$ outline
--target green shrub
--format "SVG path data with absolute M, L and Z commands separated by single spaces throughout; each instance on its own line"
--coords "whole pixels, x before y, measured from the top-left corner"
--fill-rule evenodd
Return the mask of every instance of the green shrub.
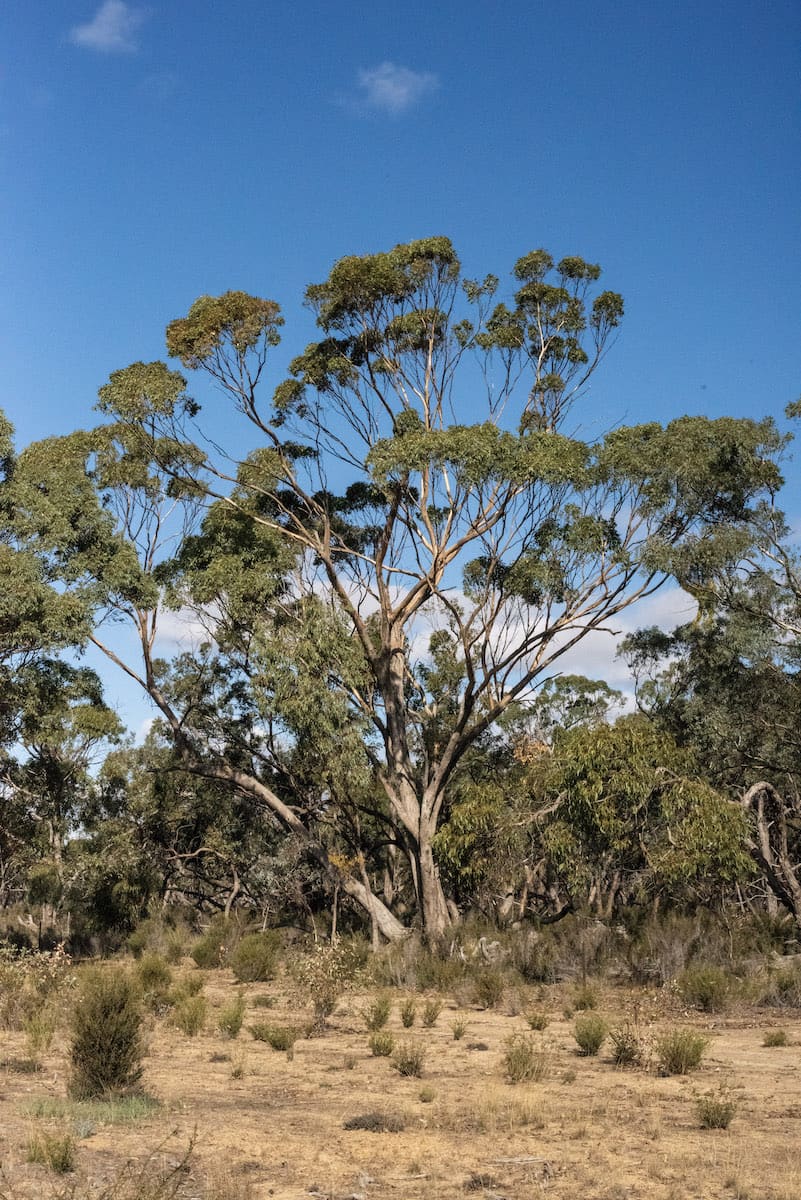
M 499 1004 L 505 992 L 506 982 L 503 973 L 491 967 L 484 967 L 478 972 L 473 981 L 472 992 L 473 1003 L 484 1009 L 490 1009 Z
M 268 994 L 258 994 L 252 998 L 251 1002 L 253 1007 L 260 1008 L 266 1008 L 271 1009 L 276 1007 L 277 1003 L 276 997 Z
M 381 993 L 373 999 L 367 1008 L 362 1014 L 368 1031 L 374 1032 L 384 1028 L 389 1018 L 392 1004 L 390 996 L 385 993 Z
M 338 1000 L 347 989 L 362 978 L 364 967 L 360 943 L 344 941 L 333 946 L 318 946 L 313 953 L 295 962 L 292 969 L 299 987 L 309 996 L 314 1008 L 314 1030 L 322 1030 L 328 1017 L 335 1011 Z
M 215 969 L 225 964 L 232 948 L 240 934 L 240 927 L 235 920 L 218 915 L 211 922 L 207 930 L 194 944 L 190 952 L 198 967 L 202 969 Z
M 207 1013 L 207 1002 L 204 995 L 184 996 L 175 1006 L 170 1018 L 173 1025 L 183 1032 L 187 1036 L 194 1037 L 202 1031 L 205 1025 Z
M 172 982 L 172 972 L 166 960 L 159 954 L 147 950 L 136 960 L 135 973 L 137 977 L 147 1005 L 155 1012 L 170 1005 L 169 993 Z
M 676 986 L 679 994 L 686 1003 L 705 1012 L 721 1012 L 726 1008 L 730 997 L 731 983 L 729 976 L 723 969 L 713 966 L 692 966 L 683 971 L 678 978 Z
M 574 990 L 572 1005 L 573 1011 L 584 1011 L 596 1009 L 598 1005 L 598 994 L 596 989 L 592 985 L 584 984 Z
M 417 1008 L 416 1002 L 412 998 L 407 998 L 401 1006 L 400 1011 L 401 1021 L 404 1028 L 409 1028 L 413 1027 L 416 1018 Z
M 74 1137 L 67 1133 L 59 1135 L 42 1132 L 35 1135 L 30 1139 L 27 1148 L 27 1161 L 47 1166 L 54 1173 L 62 1174 L 72 1172 L 75 1168 L 76 1146 Z
M 144 1051 L 142 1034 L 143 1014 L 138 992 L 128 974 L 120 971 L 91 968 L 83 972 L 76 1005 L 72 1017 L 69 1051 L 70 1065 L 69 1093 L 74 1099 L 86 1099 L 131 1090 L 139 1081 L 142 1074 L 141 1062 Z
M 244 993 L 240 991 L 235 998 L 221 1009 L 218 1018 L 218 1028 L 223 1036 L 234 1039 L 239 1035 L 243 1022 L 246 1005 Z
M 429 1085 L 425 1085 L 419 1090 L 418 1097 L 420 1102 L 425 1104 L 432 1103 L 436 1097 L 436 1092 L 434 1088 Z
M 716 1092 L 710 1092 L 703 1096 L 697 1097 L 696 1102 L 699 1119 L 703 1128 L 712 1129 L 727 1129 L 737 1110 L 737 1103 L 723 1087 Z
M 699 1067 L 708 1043 L 706 1038 L 688 1029 L 673 1029 L 666 1032 L 656 1039 L 657 1062 L 661 1073 L 669 1075 L 683 1075 Z
M 392 1062 L 394 1069 L 401 1075 L 407 1077 L 418 1077 L 422 1076 L 425 1056 L 423 1047 L 418 1043 L 409 1041 L 400 1044 L 395 1052 Z
M 531 1030 L 542 1032 L 546 1028 L 549 1022 L 548 1016 L 542 1012 L 531 1012 L 526 1015 L 526 1020 Z
M 395 1044 L 395 1040 L 391 1031 L 387 1030 L 378 1030 L 373 1032 L 369 1039 L 369 1046 L 373 1056 L 382 1057 L 388 1057 L 392 1054 Z
M 623 1067 L 638 1065 L 642 1061 L 643 1049 L 641 1039 L 635 1027 L 627 1022 L 622 1025 L 611 1029 L 609 1035 L 612 1046 L 612 1059 L 616 1066 Z
M 591 1056 L 597 1055 L 608 1033 L 608 1026 L 606 1022 L 600 1015 L 590 1012 L 578 1017 L 574 1025 L 574 1036 L 579 1048 L 580 1055 Z
M 539 1082 L 546 1076 L 548 1064 L 548 1056 L 540 1041 L 536 1041 L 529 1036 L 517 1033 L 506 1040 L 502 1064 L 505 1075 L 510 1084 L 529 1081 Z
M 49 1049 L 57 1026 L 57 1013 L 52 1003 L 46 1003 L 37 1008 L 24 1019 L 23 1025 L 28 1053 L 32 1061 L 37 1061 L 40 1055 Z
M 783 1029 L 767 1030 L 763 1037 L 763 1046 L 771 1048 L 788 1046 L 790 1043 L 786 1030 Z
M 276 934 L 271 932 L 257 932 L 247 934 L 240 940 L 229 956 L 229 965 L 235 976 L 241 982 L 263 982 L 274 978 L 276 973 L 279 944 Z
M 442 1010 L 442 1002 L 438 999 L 434 999 L 426 1002 L 423 1009 L 421 1020 L 424 1027 L 429 1028 L 434 1026 Z
M 295 1027 L 277 1026 L 259 1022 L 252 1025 L 249 1028 L 254 1040 L 267 1043 L 273 1050 L 291 1052 L 299 1036 L 299 1031 Z
M 451 1025 L 454 1040 L 461 1040 L 466 1032 L 467 1028 L 467 1021 L 463 1018 L 457 1018 Z

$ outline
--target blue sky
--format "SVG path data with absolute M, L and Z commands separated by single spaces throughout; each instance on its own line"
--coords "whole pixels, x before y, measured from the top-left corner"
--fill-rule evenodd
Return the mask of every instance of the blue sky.
M 134 360 L 163 357 L 163 327 L 201 294 L 239 287 L 280 301 L 287 316 L 286 355 L 297 352 L 312 333 L 300 303 L 305 284 L 322 279 L 334 259 L 434 233 L 451 235 L 470 274 L 505 273 L 519 255 L 539 245 L 602 263 L 606 285 L 625 294 L 624 327 L 588 402 L 603 426 L 691 412 L 777 415 L 801 393 L 801 6 L 794 0 L 650 4 L 638 0 L 483 3 L 351 3 L 183 0 L 7 0 L 0 15 L 0 203 L 5 234 L 0 299 L 4 387 L 1 403 L 18 428 L 18 444 L 90 423 L 96 392 L 110 372 Z

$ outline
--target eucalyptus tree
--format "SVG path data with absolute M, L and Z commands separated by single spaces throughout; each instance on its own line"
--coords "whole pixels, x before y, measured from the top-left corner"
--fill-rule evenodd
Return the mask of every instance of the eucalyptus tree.
M 158 440 L 186 448 L 198 469 L 174 472 L 186 487 L 214 495 L 296 550 L 303 565 L 305 595 L 324 596 L 361 656 L 358 670 L 338 680 L 351 708 L 374 731 L 366 746 L 413 876 L 421 918 L 428 932 L 441 931 L 452 919 L 438 875 L 432 847 L 450 785 L 468 749 L 515 703 L 531 696 L 569 649 L 661 584 L 672 571 L 689 574 L 701 548 L 706 559 L 728 552 L 727 536 L 748 524 L 754 499 L 780 481 L 771 456 L 780 444 L 771 422 L 694 418 L 614 430 L 595 443 L 580 440 L 577 406 L 621 319 L 622 301 L 616 293 L 597 290 L 600 268 L 574 257 L 555 262 L 544 250 L 525 255 L 514 266 L 515 291 L 509 301 L 497 300 L 498 279 L 466 280 L 449 240 L 435 238 L 336 263 L 328 279 L 306 290 L 322 336 L 291 362 L 290 375 L 265 403 L 261 393 L 268 354 L 283 322 L 276 303 L 236 293 L 201 298 L 167 329 L 167 349 L 190 369 L 208 373 L 263 440 L 231 480 L 226 464 L 189 436 L 185 418 L 195 414 L 177 377 L 170 404 L 129 387 L 129 374 L 119 372 L 103 392 L 103 402 L 118 420 Z M 431 689 L 422 631 L 433 625 L 440 654 L 448 642 L 453 660 L 452 692 L 445 701 Z
M 336 263 L 327 280 L 306 290 L 320 336 L 292 361 L 289 376 L 264 397 L 267 363 L 283 322 L 277 303 L 236 292 L 201 298 L 167 328 L 167 350 L 187 368 L 210 377 L 253 428 L 259 444 L 238 466 L 195 430 L 198 408 L 181 375 L 160 364 L 136 364 L 114 374 L 99 395 L 123 451 L 114 460 L 160 480 L 161 494 L 185 506 L 210 497 L 293 562 L 289 619 L 307 620 L 309 607 L 324 609 L 342 648 L 327 664 L 326 690 L 363 732 L 363 748 L 396 842 L 408 861 L 419 917 L 428 934 L 440 933 L 455 917 L 438 875 L 433 843 L 467 752 L 515 705 L 531 701 L 541 683 L 557 674 L 561 657 L 673 574 L 689 578 L 700 554 L 706 562 L 730 555 L 733 534 L 749 526 L 755 500 L 780 484 L 773 456 L 781 444 L 772 422 L 684 417 L 663 427 L 653 422 L 582 441 L 581 403 L 623 315 L 620 296 L 598 288 L 600 268 L 574 256 L 556 262 L 542 249 L 517 260 L 511 297 L 499 299 L 499 279 L 468 280 L 448 239 L 433 238 Z M 137 674 L 192 762 L 255 794 L 286 828 L 310 836 L 311 822 L 272 787 L 270 773 L 224 762 L 212 744 L 194 745 L 151 665 Z M 353 869 L 342 884 L 379 919 L 386 937 L 404 931 Z M 106 586 L 136 540 L 129 515 L 118 507 Z M 226 607 L 229 584 L 221 570 L 205 595 L 208 613 Z M 128 594 L 117 591 L 116 605 L 137 621 Z M 144 658 L 153 653 L 145 630 L 140 640 Z M 142 588 L 132 574 L 125 587 Z

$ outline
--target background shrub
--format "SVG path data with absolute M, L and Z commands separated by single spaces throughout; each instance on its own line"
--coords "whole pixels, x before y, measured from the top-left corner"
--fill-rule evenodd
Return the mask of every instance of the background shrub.
M 731 984 L 729 976 L 722 968 L 714 966 L 695 965 L 684 970 L 678 978 L 676 986 L 679 994 L 686 1003 L 705 1012 L 722 1012 L 727 1006 L 730 998 Z
M 171 1023 L 185 1034 L 192 1037 L 201 1032 L 205 1025 L 207 1013 L 207 1002 L 205 996 L 198 994 L 190 996 L 185 996 L 176 1004 L 171 1015 Z
M 401 1075 L 407 1077 L 418 1077 L 422 1076 L 425 1057 L 423 1047 L 417 1042 L 404 1042 L 399 1045 L 394 1055 L 392 1062 L 393 1067 Z
M 499 1004 L 504 995 L 506 983 L 503 973 L 491 967 L 484 967 L 477 974 L 473 982 L 472 997 L 475 1004 L 484 1009 L 490 1009 Z
M 369 1039 L 369 1045 L 372 1055 L 378 1057 L 388 1057 L 392 1054 L 394 1047 L 394 1037 L 391 1031 L 387 1030 L 378 1030 L 373 1033 Z
M 221 1009 L 218 1018 L 218 1028 L 223 1036 L 233 1039 L 238 1036 L 242 1026 L 245 1012 L 246 1004 L 244 993 L 240 990 L 235 999 Z
M 274 978 L 276 973 L 279 944 L 277 936 L 271 932 L 254 932 L 243 936 L 229 956 L 229 965 L 235 976 L 241 982 L 263 982 Z
M 133 1088 L 141 1079 L 144 1048 L 142 1034 L 143 1014 L 138 990 L 127 973 L 95 967 L 84 971 L 71 1023 L 69 1092 L 73 1098 L 82 1099 L 124 1092 Z
M 374 1032 L 383 1028 L 388 1021 L 392 1005 L 391 998 L 385 993 L 379 993 L 372 1001 L 363 1013 L 364 1020 L 368 1031 Z

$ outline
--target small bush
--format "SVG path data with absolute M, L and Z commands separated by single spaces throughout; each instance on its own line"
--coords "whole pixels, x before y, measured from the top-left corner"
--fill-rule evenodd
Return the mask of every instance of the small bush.
M 368 1031 L 373 1032 L 380 1030 L 386 1025 L 390 1015 L 392 1004 L 390 996 L 385 993 L 381 993 L 373 999 L 367 1008 L 362 1014 Z
M 202 1031 L 205 1025 L 207 1013 L 207 1001 L 203 995 L 184 996 L 175 1006 L 170 1018 L 173 1025 L 190 1037 L 194 1037 Z
M 769 1048 L 784 1047 L 790 1044 L 787 1032 L 783 1029 L 767 1030 L 763 1037 L 763 1046 Z
M 338 1001 L 342 994 L 362 977 L 364 968 L 362 949 L 358 942 L 344 941 L 334 946 L 319 946 L 314 953 L 296 962 L 293 971 L 299 987 L 308 995 L 314 1005 L 314 1028 L 321 1031 L 325 1026 L 326 1019 L 334 1013 Z
M 421 1088 L 418 1094 L 418 1098 L 420 1102 L 425 1104 L 433 1102 L 436 1096 L 435 1089 L 429 1085 L 426 1085 Z
M 143 1075 L 141 1062 L 144 1051 L 142 1034 L 143 1014 L 137 990 L 126 973 L 98 968 L 92 968 L 84 972 L 76 1005 L 72 1018 L 69 1054 L 71 1071 L 69 1085 L 70 1095 L 78 1100 L 131 1090 Z
M 511 1083 L 531 1081 L 538 1082 L 544 1078 L 547 1072 L 548 1060 L 545 1050 L 539 1042 L 523 1034 L 515 1034 L 506 1040 L 502 1064 L 507 1080 Z
M 379 1133 L 395 1133 L 403 1131 L 406 1127 L 405 1121 L 400 1115 L 377 1111 L 372 1111 L 347 1118 L 343 1123 L 343 1129 L 350 1130 L 365 1131 Z
M 526 1020 L 531 1030 L 542 1032 L 546 1028 L 549 1022 L 548 1016 L 542 1012 L 531 1012 L 526 1015 Z
M 415 1022 L 417 1009 L 416 1002 L 409 997 L 401 1006 L 400 1011 L 401 1021 L 404 1028 L 412 1028 Z
M 712 1129 L 727 1129 L 737 1110 L 737 1103 L 726 1090 L 722 1088 L 715 1092 L 711 1092 L 697 1098 L 696 1102 L 699 1119 L 703 1128 Z
M 638 1065 L 642 1061 L 643 1049 L 641 1039 L 635 1027 L 627 1022 L 622 1025 L 611 1029 L 609 1035 L 612 1046 L 612 1059 L 616 1066 L 625 1067 Z
M 276 935 L 270 932 L 256 932 L 245 935 L 229 956 L 229 964 L 236 978 L 241 982 L 262 982 L 272 979 L 276 974 L 279 945 Z
M 688 1004 L 705 1012 L 722 1012 L 727 1007 L 731 989 L 731 983 L 728 975 L 722 968 L 711 966 L 692 966 L 683 971 L 677 979 L 677 990 L 682 999 Z
M 579 1053 L 583 1056 L 593 1056 L 597 1055 L 608 1033 L 608 1026 L 606 1022 L 600 1015 L 593 1013 L 586 1013 L 576 1019 L 574 1026 L 574 1036 L 579 1048 Z
M 273 1050 L 291 1052 L 299 1036 L 299 1032 L 295 1027 L 276 1026 L 265 1023 L 257 1023 L 249 1027 L 254 1040 L 267 1043 Z
M 378 1057 L 388 1057 L 393 1053 L 395 1042 L 394 1037 L 391 1031 L 385 1030 L 378 1030 L 373 1033 L 369 1039 L 369 1045 L 372 1055 Z
M 572 1007 L 574 1011 L 584 1011 L 596 1009 L 598 1005 L 598 994 L 596 989 L 592 985 L 584 984 L 576 989 L 573 996 Z
M 62 1135 L 43 1133 L 37 1133 L 28 1143 L 26 1161 L 46 1166 L 55 1173 L 62 1174 L 72 1172 L 75 1168 L 76 1146 L 74 1137 L 68 1133 Z
M 221 1009 L 218 1018 L 218 1028 L 223 1036 L 234 1039 L 239 1035 L 243 1022 L 246 1004 L 244 993 L 240 990 L 235 999 Z
M 429 1028 L 434 1026 L 442 1010 L 442 1002 L 438 999 L 433 999 L 426 1002 L 423 1009 L 421 1020 L 424 1027 Z
M 683 1075 L 699 1067 L 708 1043 L 706 1038 L 689 1029 L 672 1029 L 656 1039 L 657 1062 L 661 1073 L 668 1075 Z
M 463 1018 L 457 1018 L 452 1024 L 451 1028 L 452 1030 L 454 1040 L 460 1041 L 465 1035 L 467 1028 L 467 1021 Z
M 399 1074 L 405 1077 L 418 1077 L 422 1076 L 425 1056 L 423 1048 L 420 1044 L 413 1042 L 406 1042 L 399 1045 L 392 1060 L 392 1065 Z
M 159 954 L 152 952 L 147 952 L 140 955 L 137 960 L 135 970 L 143 992 L 159 991 L 166 992 L 172 983 L 172 972 L 166 960 Z
M 476 1005 L 484 1009 L 490 1009 L 496 1007 L 504 996 L 506 982 L 502 972 L 486 966 L 476 976 L 473 982 L 473 1000 Z
M 189 953 L 200 969 L 213 969 L 224 965 L 240 933 L 240 928 L 236 921 L 220 915 L 212 920 L 207 930 L 195 943 Z

